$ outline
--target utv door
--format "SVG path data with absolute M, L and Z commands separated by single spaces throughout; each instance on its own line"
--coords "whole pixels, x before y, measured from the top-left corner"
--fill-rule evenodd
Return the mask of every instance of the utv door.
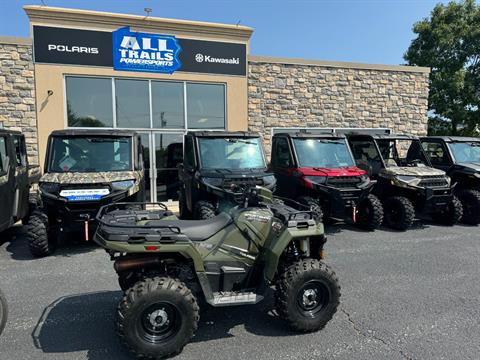
M 0 136 L 0 197 L 1 201 L 0 212 L 0 231 L 7 229 L 12 223 L 13 196 L 14 192 L 14 176 L 12 166 L 12 159 L 11 157 L 12 147 L 9 143 L 9 136 Z
M 193 137 L 187 135 L 184 139 L 184 155 L 183 164 L 179 168 L 179 177 L 180 181 L 183 185 L 184 189 L 185 201 L 188 209 L 191 211 L 193 210 L 193 205 L 195 201 L 194 197 L 195 197 L 194 193 L 193 193 L 195 189 L 193 185 L 195 170 L 195 143 Z
M 29 191 L 29 179 L 25 139 L 23 135 L 14 135 L 12 136 L 14 152 L 15 178 L 15 188 L 13 210 L 13 216 L 17 219 L 23 219 L 28 213 Z
M 294 179 L 291 176 L 291 170 L 294 166 L 294 164 L 290 146 L 287 138 L 283 137 L 274 137 L 272 145 L 271 163 L 271 167 L 277 181 L 277 191 L 280 196 L 295 195 L 291 192 L 297 190 L 292 188 Z
M 449 151 L 446 146 L 444 142 L 436 139 L 427 139 L 422 141 L 422 146 L 425 152 L 429 158 L 431 162 L 433 167 L 446 171 L 453 165 L 453 159 L 452 159 Z

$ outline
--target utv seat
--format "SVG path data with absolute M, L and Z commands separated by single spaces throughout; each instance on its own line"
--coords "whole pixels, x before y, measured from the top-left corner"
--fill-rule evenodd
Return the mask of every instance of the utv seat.
M 154 220 L 146 222 L 145 225 L 152 226 L 167 226 L 178 227 L 183 234 L 193 241 L 202 241 L 211 237 L 230 224 L 233 220 L 227 213 L 221 213 L 213 218 L 205 220 Z

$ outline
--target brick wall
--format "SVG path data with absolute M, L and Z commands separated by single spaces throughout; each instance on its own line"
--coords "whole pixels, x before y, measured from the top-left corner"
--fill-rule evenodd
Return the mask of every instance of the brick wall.
M 34 69 L 32 58 L 32 51 L 31 40 L 27 39 L 0 37 L 0 122 L 3 123 L 4 128 L 22 131 L 25 135 L 26 139 L 29 162 L 33 164 L 38 164 L 38 152 L 36 123 L 35 100 Z
M 405 67 L 389 67 L 397 70 L 392 70 L 385 66 L 377 66 L 377 69 L 357 68 L 347 65 L 345 67 L 314 64 L 302 64 L 261 61 L 253 59 L 249 60 L 249 85 L 248 92 L 249 130 L 261 132 L 265 138 L 266 150 L 270 151 L 270 136 L 272 127 L 344 127 L 391 128 L 394 132 L 426 135 L 427 129 L 428 85 L 428 69 L 409 69 Z

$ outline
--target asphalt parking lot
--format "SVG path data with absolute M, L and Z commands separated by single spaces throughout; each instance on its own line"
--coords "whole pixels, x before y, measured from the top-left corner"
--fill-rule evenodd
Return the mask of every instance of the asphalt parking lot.
M 342 299 L 339 311 L 325 329 L 317 333 L 301 335 L 290 332 L 276 315 L 270 300 L 253 307 L 211 309 L 202 313 L 201 323 L 196 336 L 177 359 L 331 359 L 479 359 L 480 350 L 480 228 L 463 226 L 447 227 L 420 224 L 414 229 L 404 233 L 381 230 L 374 233 L 359 232 L 345 225 L 329 227 L 329 242 L 327 246 L 327 262 L 335 268 L 342 284 Z M 131 358 L 118 342 L 113 326 L 115 307 L 121 296 L 111 262 L 104 251 L 94 247 L 75 245 L 64 248 L 51 258 L 32 259 L 23 238 L 23 230 L 17 226 L 10 234 L 2 234 L 0 249 L 0 286 L 9 300 L 10 316 L 5 333 L 0 338 L 0 359 L 59 359 L 122 360 Z

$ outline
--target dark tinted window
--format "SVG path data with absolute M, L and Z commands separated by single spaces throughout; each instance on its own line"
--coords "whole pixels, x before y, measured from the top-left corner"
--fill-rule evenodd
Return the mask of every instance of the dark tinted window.
M 73 127 L 113 127 L 112 91 L 112 80 L 108 78 L 69 77 L 66 77 L 66 92 L 67 108 L 68 126 Z
M 16 166 L 26 166 L 26 156 L 25 141 L 23 137 L 21 136 L 14 136 L 13 140 L 15 151 Z
M 116 95 L 115 100 L 117 127 L 122 128 L 150 128 L 150 117 L 149 94 L 149 85 L 147 80 L 115 79 L 115 89 Z
M 187 83 L 187 119 L 188 127 L 194 129 L 202 129 L 206 128 L 213 129 L 225 128 L 225 89 L 224 85 L 212 84 Z
M 190 136 L 186 136 L 185 139 L 185 148 L 184 161 L 184 165 L 190 167 L 194 167 L 195 165 L 195 158 L 193 138 Z
M 8 161 L 6 145 L 6 138 L 4 137 L 0 137 L 0 173 L 2 173 L 2 174 L 6 172 L 8 167 Z
M 183 83 L 171 82 L 162 82 L 152 81 L 151 85 L 152 89 L 152 107 L 153 127 L 156 128 L 178 128 L 176 129 L 184 128 L 184 88 Z
M 448 165 L 450 162 L 448 154 L 445 147 L 442 143 L 436 142 L 422 142 L 422 146 L 430 160 L 433 165 Z
M 293 162 L 289 147 L 288 142 L 286 138 L 274 138 L 273 147 L 272 165 L 274 166 L 289 167 L 293 167 Z

